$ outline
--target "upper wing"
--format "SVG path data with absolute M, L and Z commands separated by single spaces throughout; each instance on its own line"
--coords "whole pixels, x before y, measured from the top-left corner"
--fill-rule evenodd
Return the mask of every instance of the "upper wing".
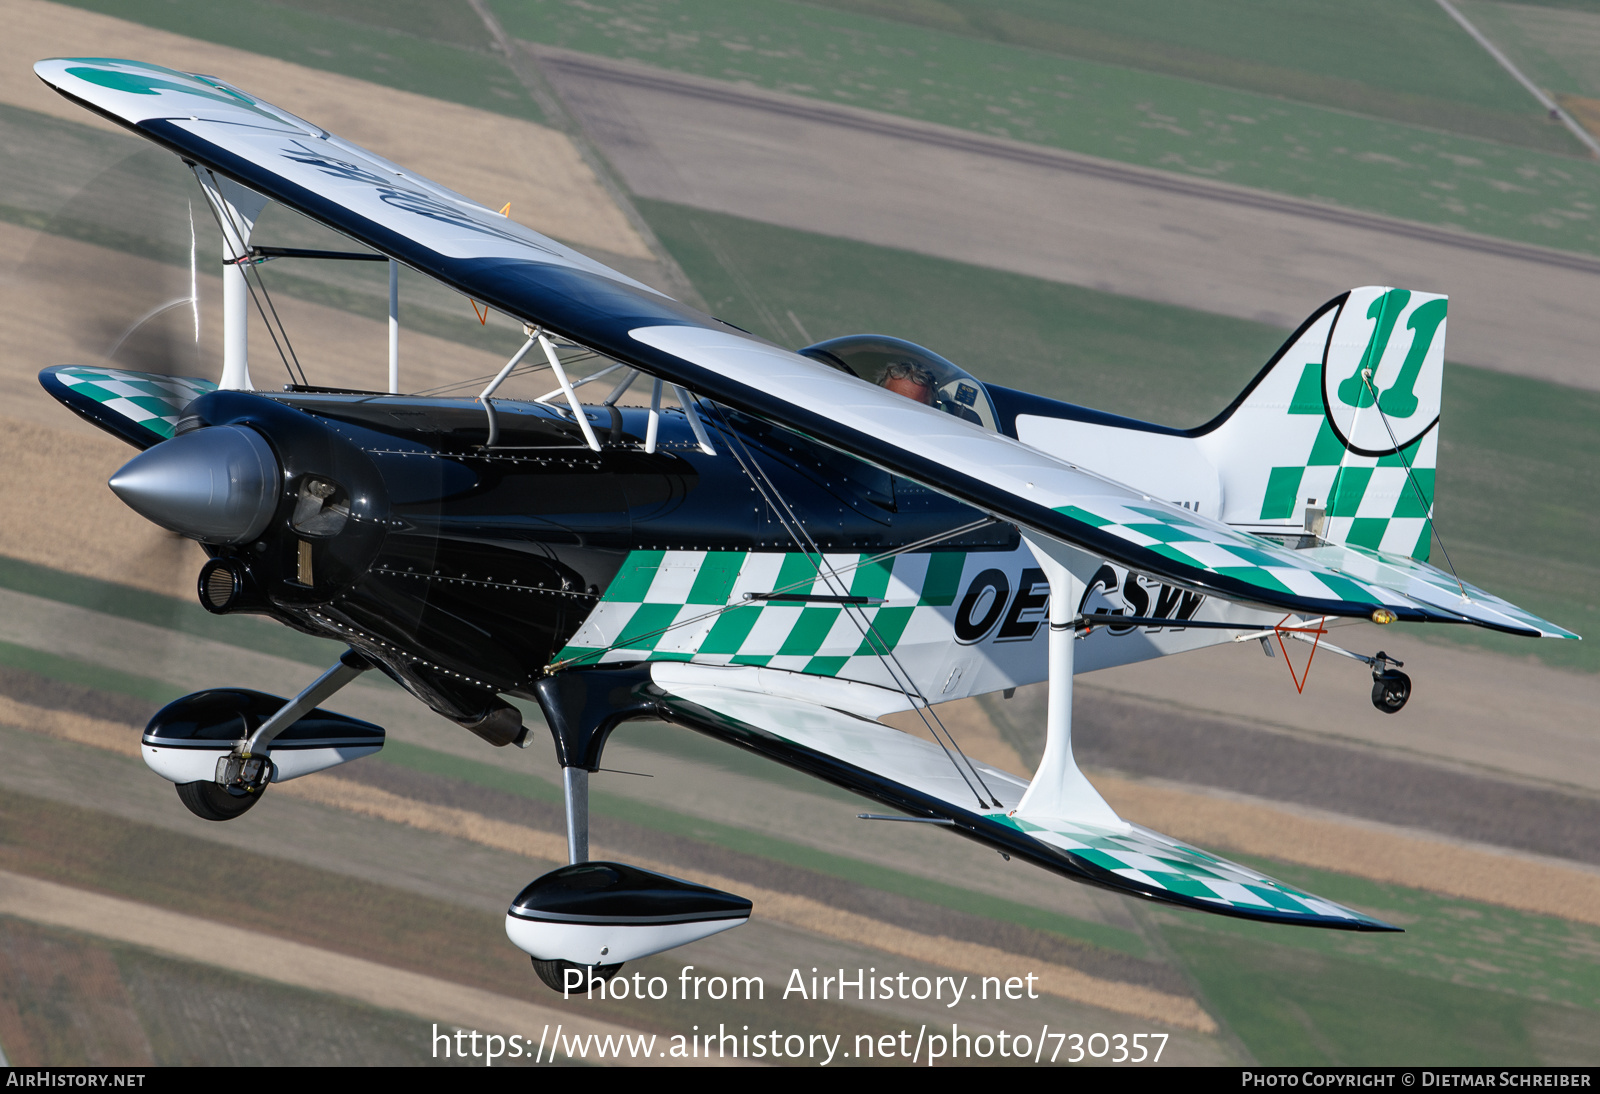
M 35 73 L 59 92 L 196 162 L 298 211 L 516 318 L 538 325 L 736 409 L 766 418 L 976 506 L 997 517 L 1074 544 L 1127 567 L 1209 594 L 1306 615 L 1366 616 L 1383 607 L 1402 620 L 1465 622 L 1531 635 L 1559 629 L 1478 605 L 1469 596 L 1409 596 L 1413 578 L 1376 567 L 1357 578 L 1315 558 L 1179 508 L 799 356 L 688 308 L 492 211 L 219 81 L 129 61 L 56 59 L 36 64 Z
M 435 258 L 417 267 L 466 291 L 470 286 L 454 281 L 455 262 L 480 269 L 495 263 L 532 261 L 590 275 L 668 301 L 656 291 L 459 194 L 216 79 L 135 61 L 92 58 L 63 58 L 37 62 L 34 72 L 49 86 L 83 106 L 263 194 L 364 241 L 381 238 L 391 245 L 377 248 L 404 260 Z M 418 246 L 402 250 L 396 244 L 414 240 Z

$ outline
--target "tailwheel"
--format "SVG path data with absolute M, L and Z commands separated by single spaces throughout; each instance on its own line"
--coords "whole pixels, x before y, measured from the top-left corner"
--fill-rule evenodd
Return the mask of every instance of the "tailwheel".
M 591 977 L 605 983 L 613 978 L 622 968 L 622 964 L 587 966 L 562 959 L 543 960 L 533 956 L 532 963 L 539 978 L 545 985 L 558 992 L 567 993 L 586 990 Z M 582 980 L 575 986 L 567 984 L 567 970 L 578 970 L 582 975 Z
M 1396 713 L 1406 705 L 1411 693 L 1411 681 L 1408 675 L 1398 670 L 1389 669 L 1379 673 L 1375 673 L 1372 694 L 1372 701 L 1375 708 L 1381 712 L 1388 714 Z
M 1396 713 L 1406 705 L 1411 693 L 1411 677 L 1391 666 L 1400 666 L 1404 663 L 1380 650 L 1370 659 L 1362 658 L 1371 666 L 1373 682 L 1371 697 L 1374 707 L 1381 712 L 1388 714 Z
M 253 807 L 262 795 L 264 787 L 253 792 L 223 788 L 213 781 L 198 781 L 187 783 L 175 784 L 180 801 L 196 816 L 209 821 L 225 821 L 237 818 Z

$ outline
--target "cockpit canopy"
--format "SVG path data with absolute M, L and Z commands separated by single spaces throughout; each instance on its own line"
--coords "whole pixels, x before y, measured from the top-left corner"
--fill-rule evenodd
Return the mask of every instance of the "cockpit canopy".
M 799 349 L 800 354 L 875 384 L 881 384 L 890 366 L 904 363 L 926 371 L 933 379 L 932 405 L 947 413 L 998 432 L 997 416 L 987 391 L 972 375 L 934 352 L 905 340 L 879 335 L 853 335 L 833 339 Z

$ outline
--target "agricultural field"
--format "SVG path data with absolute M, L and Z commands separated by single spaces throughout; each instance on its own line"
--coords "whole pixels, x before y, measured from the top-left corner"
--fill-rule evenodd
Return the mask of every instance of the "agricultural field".
M 32 379 L 40 366 L 75 359 L 204 373 L 217 354 L 215 276 L 189 266 L 221 246 L 180 166 L 133 139 L 0 81 L 0 336 L 8 508 L 32 516 L 0 528 L 0 1044 L 10 1064 L 436 1064 L 432 1025 L 470 1025 L 485 1013 L 570 1022 L 662 1036 L 724 1023 L 853 1036 L 951 1021 L 939 1004 L 776 999 L 792 968 L 872 968 L 932 976 L 1033 969 L 1048 983 L 1040 1000 L 977 1005 L 955 1019 L 972 1028 L 1164 1033 L 1167 1064 L 1593 1064 L 1600 1055 L 1600 863 L 1583 837 L 1600 819 L 1600 764 L 1583 729 L 1546 714 L 1549 694 L 1581 712 L 1600 677 L 1594 642 L 1530 644 L 1490 635 L 1398 636 L 1438 669 L 1383 732 L 1329 729 L 1367 684 L 1330 667 L 1298 699 L 1327 719 L 1291 714 L 1283 695 L 1248 716 L 1207 697 L 1219 659 L 1199 660 L 1190 677 L 1082 678 L 1081 749 L 1091 778 L 1123 813 L 1406 928 L 1401 936 L 1299 931 L 1182 913 L 1079 887 L 919 825 L 866 825 L 852 796 L 680 729 L 642 722 L 618 730 L 592 799 L 598 851 L 753 895 L 752 924 L 636 967 L 676 981 L 679 966 L 765 978 L 762 1002 L 563 1001 L 539 985 L 501 927 L 508 898 L 563 857 L 559 778 L 549 743 L 494 751 L 385 683 L 362 680 L 334 705 L 387 726 L 391 743 L 375 758 L 274 788 L 244 821 L 200 823 L 138 759 L 138 729 L 163 702 L 220 684 L 291 693 L 337 654 L 335 646 L 250 617 L 212 617 L 194 602 L 198 550 L 137 519 L 99 486 L 126 451 L 53 405 Z M 1130 0 L 1128 4 L 748 0 L 485 0 L 511 40 L 617 58 L 1149 168 L 1575 252 L 1600 254 L 1600 168 L 1428 0 L 1327 5 L 1246 0 Z M 494 208 L 518 185 L 512 214 L 788 347 L 870 329 L 924 343 L 987 380 L 1171 425 L 1195 426 L 1223 408 L 1284 339 L 1285 328 L 628 194 L 540 77 L 534 51 L 509 60 L 471 4 L 358 0 L 2 2 L 15 23 L 53 28 L 39 55 L 124 36 L 193 57 L 210 50 L 317 91 L 299 111 L 361 119 L 401 96 L 450 139 L 431 152 Z M 1452 363 L 1447 371 L 1437 507 L 1440 533 L 1462 575 L 1586 635 L 1600 635 L 1598 393 Z M 264 271 L 304 361 L 337 383 L 371 383 L 380 361 L 384 285 L 374 269 L 297 269 L 284 262 Z M 504 316 L 481 326 L 464 299 L 406 275 L 402 366 L 417 387 L 460 389 L 495 368 L 520 337 Z M 1562 101 L 1600 97 L 1578 49 L 1596 6 L 1460 3 Z M 1043 722 L 1038 689 L 948 712 L 972 754 L 1025 773 L 1037 761 Z M 1452 733 L 1562 744 L 1526 763 L 1453 752 Z M 275 209 L 274 243 L 328 247 L 338 239 Z M 1470 726 L 1449 713 L 1492 681 L 1508 681 Z M 63 911 L 62 893 L 121 914 L 90 924 Z M 258 337 L 251 351 L 264 385 L 279 380 L 274 346 Z M 1256 689 L 1266 663 L 1253 648 L 1235 693 Z M 196 287 L 201 307 L 149 314 Z M 559 188 L 532 166 L 565 155 Z M 245 931 L 257 964 L 226 958 Z M 1311 773 L 1324 793 L 1309 805 L 1295 791 Z M 331 987 L 317 963 L 362 974 Z M 425 151 L 424 133 L 377 133 Z M 1173 744 L 1214 742 L 1202 763 Z M 514 133 L 504 149 L 472 134 Z M 1497 813 L 1463 818 L 1463 799 Z
M 1600 254 L 1600 170 L 1583 158 L 1583 149 L 1428 0 L 1326 6 L 1229 0 L 1190 16 L 1179 0 L 1150 0 L 1128 5 L 1000 5 L 977 0 L 896 5 L 860 0 L 820 6 L 789 0 L 760 0 L 729 6 L 709 0 L 619 0 L 604 4 L 558 0 L 498 0 L 492 7 L 512 37 L 537 44 L 612 56 L 1157 168 L 1557 248 Z M 81 0 L 81 5 L 187 34 L 369 79 L 519 116 L 534 117 L 538 108 L 499 76 L 477 77 L 473 54 L 489 47 L 469 8 L 416 2 L 387 8 L 357 0 L 320 4 L 243 0 L 224 17 L 198 0 L 165 0 L 129 5 Z
M 1114 5 L 1115 14 L 1087 15 L 1088 5 L 1068 5 L 1002 35 L 979 32 L 1021 16 L 982 18 L 998 5 L 927 5 L 913 10 L 959 13 L 959 31 L 918 26 L 837 8 L 769 0 L 729 7 L 700 0 L 624 0 L 608 5 L 502 0 L 496 7 L 511 34 L 533 43 L 595 53 L 1131 163 L 1546 246 L 1594 253 L 1600 245 L 1600 174 L 1579 145 L 1428 0 L 1340 7 L 1308 23 L 1290 18 L 1306 5 L 1271 5 L 1280 17 L 1262 18 L 1265 5 L 1244 2 L 1206 5 L 1205 16 L 1168 18 L 1181 4 Z M 1237 57 L 1208 53 L 1191 68 L 1163 61 L 1162 43 L 1128 36 L 1125 24 L 1105 29 L 1115 47 L 1080 52 L 1036 47 L 1083 39 L 1072 17 L 1089 23 L 1163 25 L 1176 38 L 1205 23 L 1201 42 L 1227 38 Z M 1272 48 L 1284 41 L 1301 43 L 1294 51 Z M 1435 62 L 1451 74 L 1441 87 Z M 1413 101 L 1411 87 L 1431 89 Z M 1034 48 L 1010 43 L 1025 36 Z
M 780 978 L 790 963 L 846 951 L 881 968 L 907 963 L 906 928 L 930 939 L 981 941 L 1043 966 L 1069 966 L 1110 990 L 1133 984 L 1167 1003 L 1174 1046 L 1187 1061 L 1238 1059 L 1230 1041 L 1261 1062 L 1390 1063 L 1417 1057 L 1491 1063 L 1585 1060 L 1599 995 L 1596 925 L 1253 857 L 1250 862 L 1407 927 L 1400 937 L 1297 932 L 1198 917 L 1096 896 L 928 832 L 850 839 L 852 802 L 828 789 L 682 731 L 643 724 L 620 731 L 611 762 L 655 777 L 605 776 L 593 801 L 600 844 L 770 891 L 778 923 L 744 929 L 762 935 L 763 965 L 736 932 L 690 958 L 704 970 L 730 969 Z M 163 641 L 148 622 L 62 604 L 55 616 L 103 632 L 107 642 L 72 659 L 13 642 L 2 650 L 4 701 L 63 711 L 54 735 L 0 731 L 8 757 L 0 870 L 93 890 L 542 1004 L 528 971 L 500 938 L 495 891 L 544 868 L 539 853 L 508 854 L 492 836 L 440 832 L 437 814 L 482 816 L 482 827 L 512 824 L 559 847 L 559 791 L 547 766 L 489 751 L 423 714 L 389 724 L 398 739 L 377 759 L 343 779 L 400 810 L 377 821 L 359 795 L 311 787 L 262 803 L 253 832 L 196 825 L 129 754 L 140 712 L 193 685 L 174 665 L 165 681 L 126 670 L 160 666 L 162 658 L 107 655 L 130 640 Z M 157 1062 L 181 1062 L 209 1050 L 250 983 L 117 944 L 70 943 L 109 953 L 117 980 Z M 292 1012 L 319 1017 L 329 1028 L 290 1051 L 249 1042 L 227 1051 L 264 1061 L 368 1059 L 392 1040 L 399 1060 L 423 1055 L 405 1021 L 275 986 L 261 1023 Z M 97 1012 L 68 1030 L 40 1016 L 73 1011 L 73 984 L 24 978 L 8 982 L 17 1025 L 4 1045 L 18 1063 L 33 1045 L 62 1062 L 104 1061 L 128 1015 Z M 687 1020 L 772 1021 L 827 1031 L 878 1028 L 896 1014 L 793 1004 L 750 1011 L 603 1006 L 604 1018 L 634 1028 L 670 1032 Z M 169 616 L 183 642 L 241 681 L 265 687 L 296 664 L 263 654 L 246 619 L 228 637 L 196 638 L 192 606 Z M 782 894 L 805 894 L 853 914 L 813 935 L 786 925 Z M 31 587 L 136 613 L 135 596 L 60 577 Z M 346 707 L 368 715 L 393 705 L 384 688 L 361 686 Z M 87 808 L 72 790 L 87 777 L 128 789 Z M 1063 998 L 1044 1006 L 1059 1021 L 1095 1020 L 1095 1008 Z M 6 953 L 42 930 L 9 918 Z M 91 709 L 102 729 L 63 733 L 70 714 Z M 10 635 L 26 625 L 18 593 L 6 593 Z M 197 980 L 204 984 L 174 1017 L 174 991 Z M 672 960 L 658 957 L 640 968 L 672 975 Z M 1290 1037 L 1281 1024 L 1286 1012 L 1305 1016 Z M 309 666 L 321 650 L 295 649 Z M 1127 1025 L 1114 1011 L 1097 1019 Z

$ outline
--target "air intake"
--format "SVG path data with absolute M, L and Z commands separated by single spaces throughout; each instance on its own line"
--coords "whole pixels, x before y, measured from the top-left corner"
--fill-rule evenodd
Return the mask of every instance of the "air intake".
M 225 614 L 239 607 L 246 589 L 246 579 L 240 568 L 226 560 L 212 559 L 203 566 L 198 579 L 198 594 L 202 606 L 214 614 Z

